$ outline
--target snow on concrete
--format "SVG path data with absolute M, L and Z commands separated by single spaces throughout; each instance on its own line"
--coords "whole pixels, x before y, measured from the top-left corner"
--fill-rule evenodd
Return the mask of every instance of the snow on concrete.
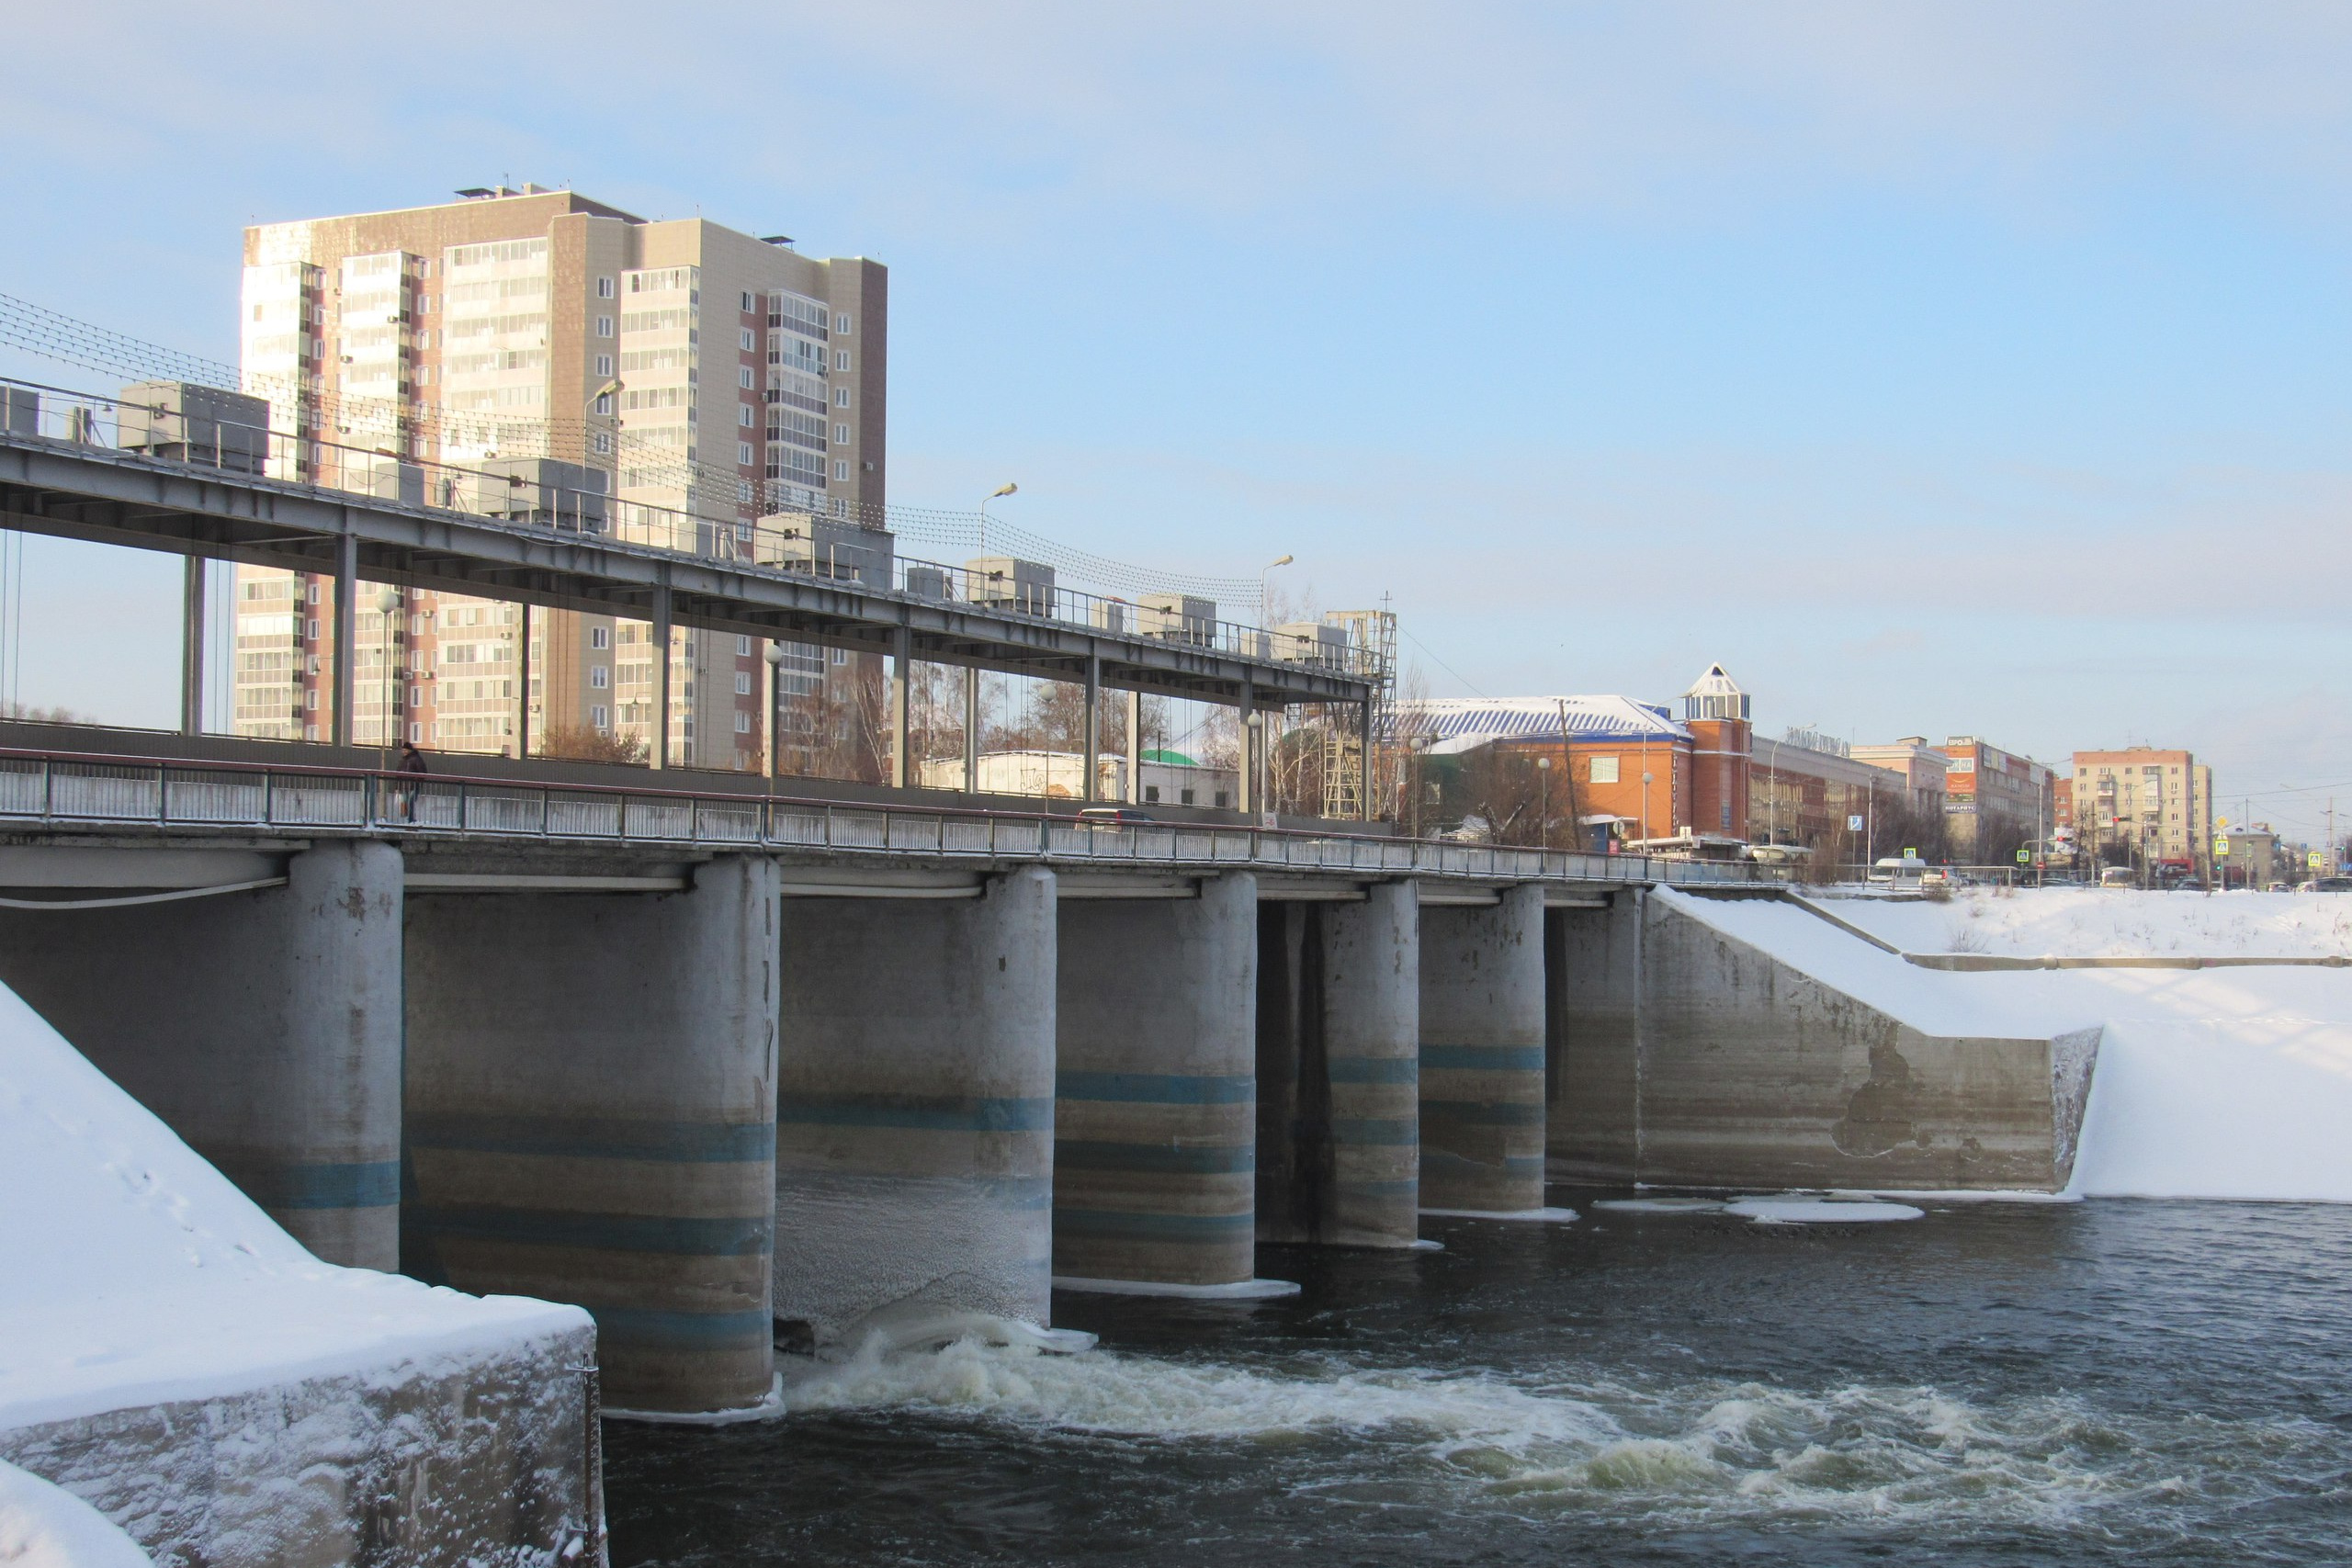
M 481 1298 L 316 1259 L 160 1122 L 107 1079 L 13 993 L 0 987 L 0 1455 L 91 1499 L 165 1561 L 265 1562 L 288 1540 L 367 1525 L 365 1483 L 403 1489 L 404 1529 L 427 1530 L 459 1504 L 491 1513 L 501 1495 L 529 1493 L 519 1512 L 559 1506 L 578 1469 L 580 1416 L 559 1433 L 560 1406 L 582 1409 L 579 1380 L 560 1369 L 593 1351 L 593 1323 L 581 1309 L 516 1297 Z
M 153 1568 L 153 1559 L 124 1531 L 78 1497 L 25 1471 L 0 1461 L 0 1568 Z
M 2042 1036 L 2097 1024 L 2104 1026 L 2071 1192 L 2082 1195 L 2352 1202 L 2352 968 L 2241 967 L 2215 970 L 2046 970 L 1962 974 L 1921 969 L 1855 938 L 1794 905 L 1765 900 L 1722 901 L 1661 892 L 1676 908 L 1926 1032 L 1951 1035 Z M 2147 903 L 2245 909 L 2255 930 L 2274 929 L 2265 910 L 2285 901 L 2352 911 L 2352 901 L 2322 895 L 2149 895 Z M 2222 935 L 2240 953 L 2268 939 L 2243 931 Z M 2096 901 L 2133 896 L 2089 891 L 2042 896 Z M 1876 909 L 1949 911 L 1945 906 L 1878 904 Z M 1839 915 L 1856 919 L 1862 899 L 1834 904 Z M 1901 942 L 1890 927 L 1868 928 Z
M 2325 956 L 2352 954 L 2352 896 L 2239 892 L 2207 895 L 2115 889 L 2024 888 L 2007 893 L 1987 887 L 1959 889 L 1949 902 L 1813 896 L 1838 915 L 1910 953 L 1969 953 L 2024 956 Z

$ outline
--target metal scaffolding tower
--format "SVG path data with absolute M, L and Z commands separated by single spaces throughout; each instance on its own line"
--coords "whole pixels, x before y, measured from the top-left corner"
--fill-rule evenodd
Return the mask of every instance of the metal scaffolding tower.
M 1325 728 L 1323 816 L 1327 818 L 1363 819 L 1371 817 L 1367 789 L 1377 798 L 1382 759 L 1394 753 L 1396 621 L 1387 595 L 1379 609 L 1325 612 L 1324 624 L 1346 627 L 1355 667 L 1372 663 L 1377 671 L 1374 699 L 1350 720 L 1334 712 Z

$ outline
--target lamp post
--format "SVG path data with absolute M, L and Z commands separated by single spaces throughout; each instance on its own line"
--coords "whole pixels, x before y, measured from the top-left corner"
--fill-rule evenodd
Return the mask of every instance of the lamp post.
M 400 673 L 395 661 L 397 643 L 396 620 L 401 609 L 401 599 L 398 588 L 386 585 L 379 595 L 379 608 L 383 619 L 381 653 L 385 673 L 384 706 L 381 717 L 382 767 L 389 771 L 397 705 L 396 697 Z
M 1261 569 L 1259 613 L 1261 624 L 1271 630 L 1271 611 L 1269 604 L 1269 575 L 1272 570 L 1293 564 L 1295 558 L 1293 555 L 1286 553 Z
M 1540 847 L 1549 849 L 1548 777 L 1553 760 L 1547 755 L 1538 757 L 1536 761 L 1539 773 L 1539 823 Z
M 980 501 L 980 526 L 979 546 L 980 551 L 984 556 L 988 550 L 988 501 L 1018 493 L 1017 482 L 1009 481 Z

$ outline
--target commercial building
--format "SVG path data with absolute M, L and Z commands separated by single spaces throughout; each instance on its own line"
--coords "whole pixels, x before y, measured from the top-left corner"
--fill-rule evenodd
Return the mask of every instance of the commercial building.
M 1794 729 L 1781 740 L 1755 739 L 1749 770 L 1748 838 L 1752 843 L 1801 851 L 1811 864 L 1823 867 L 1849 865 L 1876 858 L 1872 832 L 1883 822 L 1892 829 L 1894 810 L 1906 799 L 1906 783 L 1901 775 L 1853 758 L 1846 742 L 1811 730 Z
M 1979 863 L 2008 861 L 2014 852 L 2045 837 L 2052 823 L 2053 772 L 2049 767 L 1969 737 L 1954 737 L 1939 749 L 1949 762 L 1944 781 L 1948 851 L 1958 861 Z
M 1947 803 L 1947 781 L 1951 761 L 1939 750 L 1929 746 L 1923 736 L 1909 736 L 1892 742 L 1856 744 L 1849 749 L 1851 758 L 1896 774 L 1902 781 L 1905 807 L 1922 818 L 1941 818 Z
M 2076 751 L 2073 757 L 2071 805 L 2077 846 L 2095 863 L 2141 863 L 2184 873 L 2209 863 L 2212 834 L 2211 771 L 2199 764 L 2188 750 L 2135 747 L 2121 750 Z
M 878 525 L 887 486 L 887 272 L 876 262 L 802 257 L 784 235 L 758 239 L 700 219 L 652 221 L 573 193 L 530 186 L 465 191 L 455 203 L 258 226 L 245 231 L 241 355 L 248 389 L 272 401 L 272 473 L 401 499 L 454 503 L 721 554 L 752 534 L 739 525 L 780 511 Z M 756 639 L 680 629 L 658 650 L 645 624 L 372 587 L 360 595 L 355 741 L 502 753 L 573 735 L 684 765 L 747 769 L 763 764 L 769 666 Z M 240 569 L 234 726 L 243 734 L 318 740 L 333 682 L 333 592 L 319 581 Z M 867 665 L 789 644 L 775 676 L 786 705 L 805 718 L 788 745 L 808 754 L 837 739 L 862 684 Z M 670 733 L 656 738 L 657 659 L 672 663 Z

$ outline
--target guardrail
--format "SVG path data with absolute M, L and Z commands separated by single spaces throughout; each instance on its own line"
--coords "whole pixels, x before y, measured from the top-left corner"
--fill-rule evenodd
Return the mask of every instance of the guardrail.
M 144 758 L 0 749 L 0 830 L 12 825 L 264 829 L 426 839 L 481 839 L 1057 862 L 1108 865 L 1206 866 L 1519 881 L 1691 885 L 1758 881 L 1759 868 L 1745 865 L 1283 829 L 1148 822 L 1098 823 L 1052 814 L 838 802 L 773 795 L 719 794 L 358 770 Z
M 1352 643 L 1328 643 L 1225 620 L 1183 607 L 1161 607 L 986 570 L 896 555 L 887 530 L 862 527 L 825 509 L 820 498 L 794 500 L 773 483 L 742 480 L 718 516 L 621 498 L 610 489 L 618 457 L 587 446 L 588 428 L 572 455 L 452 463 L 406 454 L 393 434 L 379 447 L 335 442 L 316 431 L 291 432 L 234 417 L 247 404 L 268 409 L 267 400 L 224 393 L 209 400 L 143 403 L 0 377 L 0 429 L 340 497 L 361 494 L 390 508 L 458 513 L 559 535 L 595 537 L 783 576 L 811 576 L 923 601 L 962 604 L 986 611 L 1377 681 L 1384 673 L 1378 651 Z

